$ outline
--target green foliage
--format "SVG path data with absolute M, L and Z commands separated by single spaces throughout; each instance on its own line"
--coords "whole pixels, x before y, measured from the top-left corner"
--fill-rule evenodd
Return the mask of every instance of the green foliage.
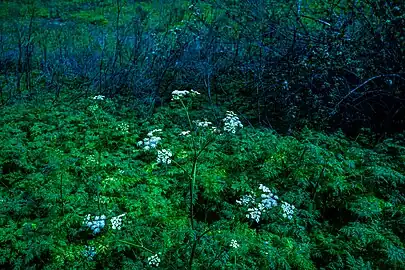
M 0 269 L 146 269 L 154 267 L 147 259 L 157 255 L 162 269 L 404 269 L 405 253 L 405 167 L 404 135 L 376 143 L 378 137 L 364 131 L 352 142 L 340 132 L 329 135 L 303 126 L 322 128 L 330 117 L 330 110 L 345 95 L 371 74 L 400 72 L 403 47 L 383 44 L 384 40 L 394 39 L 397 45 L 404 44 L 401 34 L 403 19 L 401 2 L 394 1 L 396 6 L 386 8 L 383 2 L 369 3 L 346 1 L 304 1 L 301 11 L 306 17 L 297 17 L 296 1 L 243 1 L 149 1 L 73 1 L 1 1 L 0 12 L 2 41 L 1 56 L 9 54 L 1 73 L 1 106 L 0 131 Z M 192 120 L 209 121 L 222 128 L 225 108 L 243 112 L 244 120 L 257 118 L 294 127 L 297 122 L 301 130 L 285 137 L 265 128 L 246 127 L 235 134 L 221 134 L 194 125 Z M 247 215 L 251 208 L 237 203 L 243 196 L 255 194 L 257 202 L 263 193 L 257 190 L 263 184 L 279 197 L 277 206 L 265 211 L 257 222 Z M 168 105 L 172 88 L 194 84 L 211 93 L 209 106 L 205 96 Z M 84 96 L 95 89 L 103 93 L 130 93 L 139 97 L 149 96 L 150 106 L 125 102 L 123 96 L 104 100 L 76 97 L 81 89 Z M 158 148 L 147 151 L 137 144 L 153 129 L 162 129 Z M 107 216 L 106 223 L 97 234 L 83 221 L 89 213 L 93 217 Z M 156 158 L 159 150 L 168 149 L 173 155 L 170 164 L 161 164 Z M 282 203 L 293 205 L 295 210 L 292 218 L 283 217 Z M 122 230 L 112 228 L 112 218 L 122 216 Z M 375 65 L 380 61 L 386 63 L 388 58 L 396 60 L 394 68 Z M 367 92 L 365 87 L 352 98 L 355 105 Z M 21 75 L 21 89 L 14 90 L 18 75 Z M 156 95 L 164 106 L 154 109 Z M 57 94 L 50 99 L 44 89 Z M 178 135 L 186 130 L 190 131 L 190 137 Z M 365 57 L 370 48 L 376 57 Z M 399 116 L 402 111 L 392 108 L 392 112 Z M 30 77 L 34 86 L 28 90 Z M 399 90 L 389 88 L 391 95 Z
M 1 187 L 0 265 L 4 268 L 87 269 L 144 269 L 151 266 L 146 259 L 157 253 L 161 261 L 158 268 L 188 268 L 191 257 L 193 268 L 288 269 L 348 268 L 353 269 L 404 268 L 404 169 L 403 165 L 404 148 L 393 139 L 387 140 L 372 148 L 366 148 L 358 143 L 349 141 L 340 133 L 328 135 L 306 129 L 292 136 L 280 136 L 269 130 L 244 128 L 235 135 L 215 135 L 204 129 L 193 130 L 192 137 L 177 136 L 188 125 L 182 108 L 173 104 L 171 109 L 163 107 L 147 121 L 142 121 L 137 114 L 118 100 L 96 100 L 89 98 L 71 105 L 64 102 L 53 107 L 50 103 L 17 105 L 6 107 L 2 110 L 0 141 Z M 258 223 L 247 219 L 245 209 L 234 202 L 243 195 L 256 190 L 260 183 L 267 186 L 284 201 L 296 205 L 296 212 L 291 220 L 283 219 L 280 207 L 269 210 Z M 150 130 L 162 128 L 160 149 L 170 149 L 174 155 L 172 164 L 157 164 L 154 152 L 143 150 L 136 145 Z M 109 218 L 124 214 L 122 230 L 112 230 L 109 219 L 99 234 L 93 234 L 83 223 L 84 216 L 89 215 L 105 215 Z M 194 149 L 204 149 L 197 163 L 192 203 L 194 208 L 193 227 L 190 227 L 190 178 L 184 173 L 194 167 Z M 95 247 L 96 255 L 89 256 L 86 247 Z M 191 119 L 198 119 L 199 114 L 189 110 Z M 236 240 L 240 247 L 230 247 L 231 240 Z

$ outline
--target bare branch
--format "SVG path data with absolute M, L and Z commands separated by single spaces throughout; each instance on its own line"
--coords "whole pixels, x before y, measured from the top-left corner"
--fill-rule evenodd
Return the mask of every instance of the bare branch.
M 383 77 L 398 77 L 405 80 L 405 78 L 404 78 L 398 74 L 385 74 L 383 75 L 374 76 L 374 77 L 368 79 L 364 82 L 355 88 L 353 89 L 344 97 L 336 104 L 333 110 L 330 114 L 331 115 L 333 115 L 337 113 L 337 109 L 340 104 L 348 97 L 357 90 L 365 85 L 369 82 L 375 79 Z

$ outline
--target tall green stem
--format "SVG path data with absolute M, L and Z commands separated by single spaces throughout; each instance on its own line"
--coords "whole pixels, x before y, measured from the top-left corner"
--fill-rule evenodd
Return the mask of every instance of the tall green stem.
M 193 205 L 194 197 L 194 190 L 195 182 L 197 167 L 197 161 L 198 157 L 197 152 L 195 145 L 195 141 L 194 137 L 192 137 L 193 149 L 193 155 L 194 153 L 193 162 L 190 183 L 190 222 L 192 230 L 194 230 L 194 209 Z M 192 124 L 187 108 L 182 100 L 180 98 L 180 101 L 185 111 L 190 128 L 191 131 L 193 128 Z
M 209 140 L 206 144 L 202 146 L 202 143 L 200 139 L 199 145 L 202 149 L 197 150 L 195 138 L 196 137 L 192 136 L 193 152 L 193 161 L 191 174 L 189 174 L 190 180 L 189 190 L 190 194 L 190 222 L 191 228 L 194 234 L 195 227 L 194 222 L 194 191 L 196 182 L 197 168 L 197 162 L 199 158 L 203 151 L 207 148 L 209 144 L 213 142 L 213 140 Z M 192 269 L 195 253 L 199 238 L 195 236 L 194 243 L 193 243 L 190 257 L 189 262 L 189 269 Z M 185 111 L 190 129 L 190 131 L 193 130 L 193 127 L 188 110 L 181 98 L 180 101 Z M 187 171 L 182 168 L 187 174 Z M 194 133 L 197 134 L 197 131 Z

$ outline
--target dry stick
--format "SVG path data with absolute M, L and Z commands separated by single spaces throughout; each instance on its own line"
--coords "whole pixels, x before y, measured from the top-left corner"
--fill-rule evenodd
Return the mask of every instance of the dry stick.
M 32 43 L 32 36 L 33 32 L 32 27 L 34 15 L 34 9 L 32 9 L 32 13 L 31 15 L 29 24 L 28 29 L 27 44 L 25 47 L 25 51 L 26 57 L 24 65 L 26 67 L 24 68 L 26 75 L 26 87 L 29 92 L 30 92 L 31 88 L 31 65 L 30 61 L 31 57 L 30 47 Z
M 320 19 L 318 19 L 305 15 L 298 15 L 298 16 L 309 19 L 313 20 L 319 23 L 323 24 L 327 26 L 331 26 L 331 24 L 327 22 Z
M 116 25 L 116 40 L 115 49 L 114 58 L 112 66 L 112 68 L 114 68 L 118 57 L 119 51 L 120 42 L 119 31 L 119 24 L 121 12 L 120 0 L 117 0 L 116 2 L 117 6 L 117 10 Z M 120 63 L 121 61 L 121 55 L 120 57 Z
M 397 74 L 385 74 L 383 75 L 374 76 L 374 77 L 368 79 L 364 82 L 355 88 L 350 91 L 347 95 L 336 104 L 333 110 L 330 114 L 331 115 L 333 115 L 337 113 L 337 109 L 340 104 L 348 97 L 357 90 L 362 87 L 369 82 L 375 79 L 383 77 L 397 77 L 401 78 L 405 80 L 403 77 Z

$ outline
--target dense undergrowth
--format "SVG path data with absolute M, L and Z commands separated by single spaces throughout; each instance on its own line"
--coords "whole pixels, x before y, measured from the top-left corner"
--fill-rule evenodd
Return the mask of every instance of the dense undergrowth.
M 238 117 L 225 110 L 214 114 L 202 109 L 201 96 L 173 99 L 169 106 L 160 108 L 149 118 L 142 117 L 139 111 L 117 99 L 83 98 L 71 104 L 69 97 L 62 96 L 59 104 L 46 99 L 3 107 L 0 122 L 0 268 L 13 269 L 209 269 L 405 269 L 405 251 L 404 247 L 405 211 L 404 205 L 405 169 L 405 150 L 400 138 L 387 140 L 371 148 L 365 134 L 350 142 L 340 133 L 330 135 L 305 129 L 291 136 L 281 136 L 270 130 L 250 127 L 242 120 L 244 129 L 238 123 Z M 236 133 L 232 128 L 223 129 L 226 123 L 233 123 Z
M 251 123 L 269 127 L 283 133 L 301 130 L 305 125 L 311 129 L 335 131 L 340 128 L 351 137 L 355 137 L 362 128 L 369 128 L 381 138 L 404 131 L 405 125 L 405 67 L 405 2 L 400 0 L 355 1 L 351 0 L 284 0 L 237 1 L 223 0 L 186 1 L 182 0 L 4 0 L 0 2 L 0 107 L 27 96 L 40 95 L 44 92 L 55 92 L 55 100 L 62 89 L 70 88 L 74 96 L 94 91 L 107 96 L 132 95 L 151 107 L 169 103 L 171 92 L 177 89 L 197 88 L 207 95 L 211 105 L 229 106 L 245 115 Z
M 405 5 L 400 0 L 388 1 L 276 1 L 194 1 L 74 0 L 70 1 L 8 0 L 0 2 L 0 269 L 389 269 L 405 269 L 405 200 L 404 91 Z

